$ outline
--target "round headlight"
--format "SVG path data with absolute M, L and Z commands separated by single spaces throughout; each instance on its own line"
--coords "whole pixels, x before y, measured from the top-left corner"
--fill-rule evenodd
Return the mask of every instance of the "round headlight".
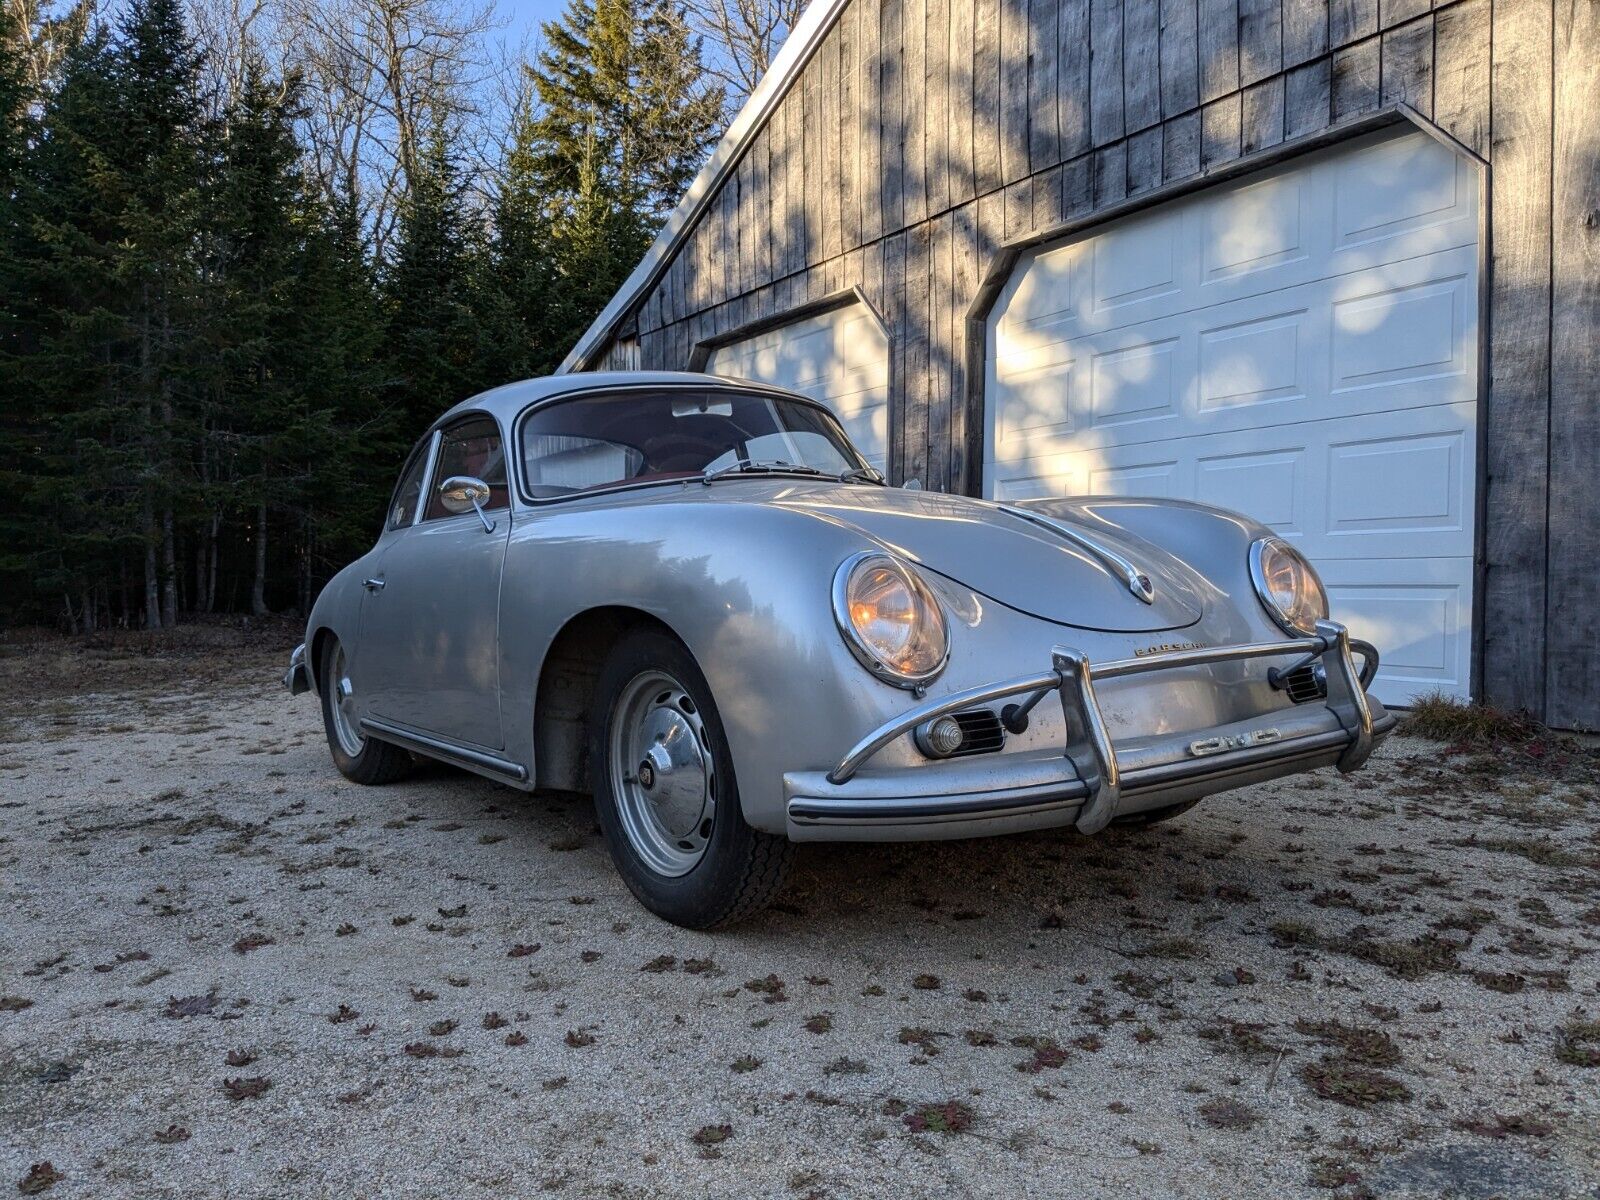
M 1268 537 L 1253 542 L 1250 553 L 1250 567 L 1253 584 L 1262 603 L 1277 624 L 1287 632 L 1308 635 L 1314 634 L 1318 620 L 1326 619 L 1329 613 L 1327 598 L 1322 584 L 1313 567 L 1292 545 L 1280 538 Z
M 944 669 L 950 648 L 943 609 L 924 580 L 908 565 L 887 554 L 870 552 L 854 556 L 841 565 L 834 580 L 833 603 L 835 617 L 845 641 L 860 662 L 875 675 L 897 686 L 914 689 L 929 683 Z

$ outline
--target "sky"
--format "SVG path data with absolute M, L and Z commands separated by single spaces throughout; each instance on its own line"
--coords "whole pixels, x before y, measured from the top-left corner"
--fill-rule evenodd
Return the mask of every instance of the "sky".
M 509 44 L 514 45 L 525 40 L 530 46 L 538 37 L 541 23 L 559 18 L 565 6 L 565 0 L 497 0 L 496 7 L 501 17 L 509 21 L 503 35 Z

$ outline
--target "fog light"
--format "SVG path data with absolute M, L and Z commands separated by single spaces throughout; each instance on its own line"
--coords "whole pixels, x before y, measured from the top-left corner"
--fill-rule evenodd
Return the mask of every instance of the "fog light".
M 963 745 L 964 735 L 961 725 L 954 717 L 946 715 L 924 724 L 917 729 L 915 739 L 920 749 L 929 757 L 946 758 L 956 753 Z

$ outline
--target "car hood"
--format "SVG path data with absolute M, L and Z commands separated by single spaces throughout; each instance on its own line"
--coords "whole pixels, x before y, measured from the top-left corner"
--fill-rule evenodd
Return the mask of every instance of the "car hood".
M 1210 587 L 1202 576 L 1176 555 L 1087 515 L 1030 514 L 1027 504 L 1006 505 L 947 494 L 880 487 L 829 485 L 790 486 L 767 502 L 854 529 L 898 553 L 993 600 L 1049 621 L 1086 629 L 1116 632 L 1145 632 L 1183 628 L 1201 619 Z M 1149 581 L 1152 594 L 1148 602 L 1135 594 L 1117 560 L 1128 562 Z

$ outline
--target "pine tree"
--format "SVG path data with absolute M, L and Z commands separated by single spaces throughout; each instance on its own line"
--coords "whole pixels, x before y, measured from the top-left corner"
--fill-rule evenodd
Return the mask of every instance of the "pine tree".
M 205 118 L 199 91 L 200 59 L 186 32 L 179 0 L 132 0 L 118 27 L 115 63 L 118 107 L 114 115 L 115 143 L 105 148 L 119 177 L 121 207 L 115 218 L 122 238 L 115 264 L 132 356 L 125 383 L 128 401 L 137 409 L 144 434 L 141 506 L 147 624 L 155 629 L 175 623 L 177 606 L 177 510 L 192 494 L 192 470 L 182 453 L 195 415 L 191 401 L 197 387 L 199 333 L 206 309 L 197 290 L 196 249 L 201 240 L 204 203 L 208 196 L 214 132 Z
M 390 374 L 384 396 L 406 436 L 412 440 L 445 409 L 489 383 L 480 351 L 480 332 L 473 304 L 473 280 L 481 239 L 465 214 L 462 191 L 445 129 L 435 127 L 400 217 L 399 246 L 383 280 L 385 315 L 385 353 Z
M 715 135 L 723 100 L 722 88 L 707 83 L 696 39 L 677 0 L 570 0 L 562 20 L 544 25 L 547 47 L 529 70 L 540 104 L 539 115 L 518 132 L 517 150 L 525 159 L 530 190 L 544 198 L 568 324 L 560 349 L 602 308 L 646 250 L 660 223 L 690 182 Z

